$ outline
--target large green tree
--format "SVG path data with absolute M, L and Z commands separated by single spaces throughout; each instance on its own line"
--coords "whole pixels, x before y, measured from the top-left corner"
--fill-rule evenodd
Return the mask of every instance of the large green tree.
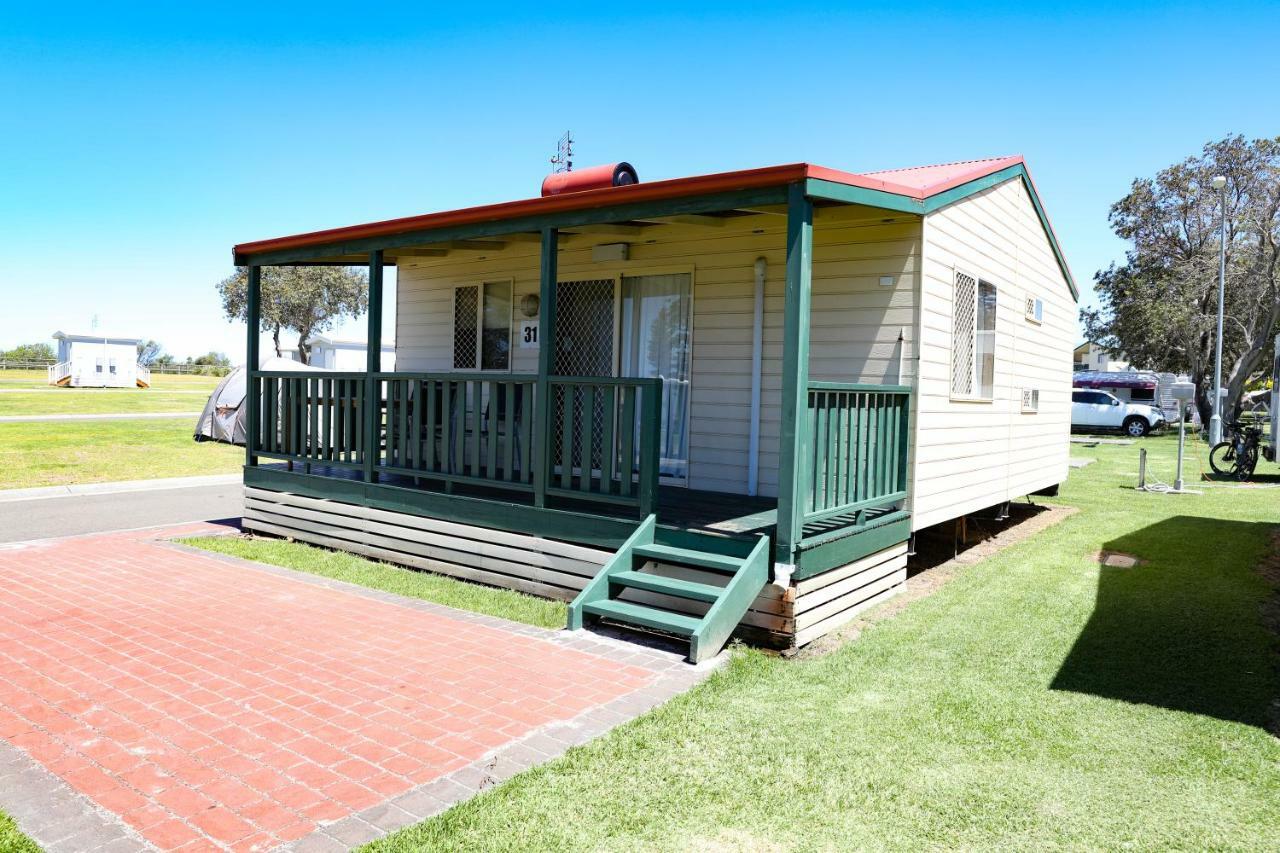
M 20 345 L 8 351 L 0 352 L 0 358 L 13 361 L 53 361 L 56 357 L 53 348 L 48 343 L 33 343 Z
M 261 278 L 261 332 L 271 332 L 277 357 L 281 355 L 281 331 L 289 330 L 297 334 L 300 361 L 309 364 L 312 336 L 332 328 L 341 318 L 358 316 L 368 309 L 368 273 L 359 268 L 316 266 L 298 267 L 263 267 Z M 247 268 L 239 267 L 235 273 L 217 284 L 228 319 L 247 321 Z
M 1125 352 L 1136 366 L 1189 374 L 1197 389 L 1197 406 L 1205 423 L 1210 417 L 1215 345 L 1222 195 L 1210 185 L 1215 175 L 1226 176 L 1226 231 L 1227 259 L 1223 346 L 1223 381 L 1227 391 L 1225 417 L 1237 417 L 1242 393 L 1251 376 L 1269 366 L 1274 336 L 1280 329 L 1280 138 L 1252 140 L 1236 135 L 1205 145 L 1201 153 L 1160 171 L 1154 178 L 1135 179 L 1128 194 L 1113 205 L 1109 217 L 1114 232 L 1130 244 L 1125 262 L 1097 273 L 1094 286 L 1101 308 L 1082 312 L 1088 338 L 1109 348 Z

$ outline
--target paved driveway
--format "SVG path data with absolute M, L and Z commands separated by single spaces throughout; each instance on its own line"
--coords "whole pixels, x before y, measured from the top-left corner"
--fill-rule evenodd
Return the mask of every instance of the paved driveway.
M 535 629 L 291 572 L 186 550 L 165 541 L 176 535 L 216 530 L 207 524 L 165 530 L 103 534 L 0 546 L 0 739 L 0 807 L 48 849 L 267 849 L 295 841 L 300 849 L 341 849 L 420 819 L 642 712 L 706 675 L 671 654 L 593 636 Z

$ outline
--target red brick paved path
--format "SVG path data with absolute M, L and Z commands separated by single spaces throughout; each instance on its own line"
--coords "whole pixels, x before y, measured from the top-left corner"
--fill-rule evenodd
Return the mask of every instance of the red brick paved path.
M 530 637 L 164 546 L 155 538 L 206 529 L 189 527 L 158 532 L 108 534 L 48 541 L 0 551 L 0 736 L 139 831 L 146 840 L 164 849 L 265 849 L 310 833 L 319 826 L 441 777 L 544 724 L 565 719 L 652 683 L 654 672 Z

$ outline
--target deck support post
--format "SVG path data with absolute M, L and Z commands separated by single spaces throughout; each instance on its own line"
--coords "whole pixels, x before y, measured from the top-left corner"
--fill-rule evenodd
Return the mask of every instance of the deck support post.
M 780 424 L 777 523 L 775 554 L 775 582 L 782 582 L 780 567 L 794 567 L 796 550 L 802 536 L 806 482 L 805 466 L 808 450 L 807 407 L 809 369 L 813 207 L 812 200 L 806 196 L 803 184 L 791 184 L 788 189 L 783 358 L 781 385 L 781 420 Z
M 538 337 L 539 341 L 538 370 L 534 396 L 535 404 L 533 471 L 534 502 L 536 507 L 545 507 L 546 491 L 551 468 L 552 414 L 549 379 L 554 367 L 556 332 L 556 297 L 558 229 L 549 227 L 541 230 L 541 242 Z
M 377 470 L 381 449 L 382 399 L 380 381 L 375 376 L 381 369 L 384 252 L 380 249 L 370 252 L 368 277 L 369 281 L 367 334 L 366 382 L 364 424 L 364 473 L 366 482 L 376 482 L 378 477 Z
M 260 378 L 255 378 L 260 366 L 261 284 L 261 266 L 251 264 L 247 269 L 246 306 L 247 336 L 246 347 L 247 395 L 246 432 L 245 441 L 247 466 L 254 466 L 258 463 L 255 451 L 260 441 L 261 429 L 261 406 Z

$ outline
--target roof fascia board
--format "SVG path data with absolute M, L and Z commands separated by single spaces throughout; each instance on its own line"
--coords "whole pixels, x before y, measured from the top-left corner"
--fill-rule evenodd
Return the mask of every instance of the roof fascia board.
M 337 255 L 360 254 L 379 249 L 388 250 L 449 240 L 499 236 L 516 232 L 538 231 L 546 227 L 563 228 L 684 214 L 711 213 L 758 205 L 777 204 L 786 202 L 786 184 L 772 186 L 612 205 L 417 230 L 394 234 L 258 253 L 235 253 L 235 265 L 285 265 L 303 263 Z
M 926 212 L 924 202 L 899 194 L 821 179 L 811 178 L 806 181 L 805 192 L 810 198 L 850 204 L 856 204 L 908 213 L 922 214 Z

